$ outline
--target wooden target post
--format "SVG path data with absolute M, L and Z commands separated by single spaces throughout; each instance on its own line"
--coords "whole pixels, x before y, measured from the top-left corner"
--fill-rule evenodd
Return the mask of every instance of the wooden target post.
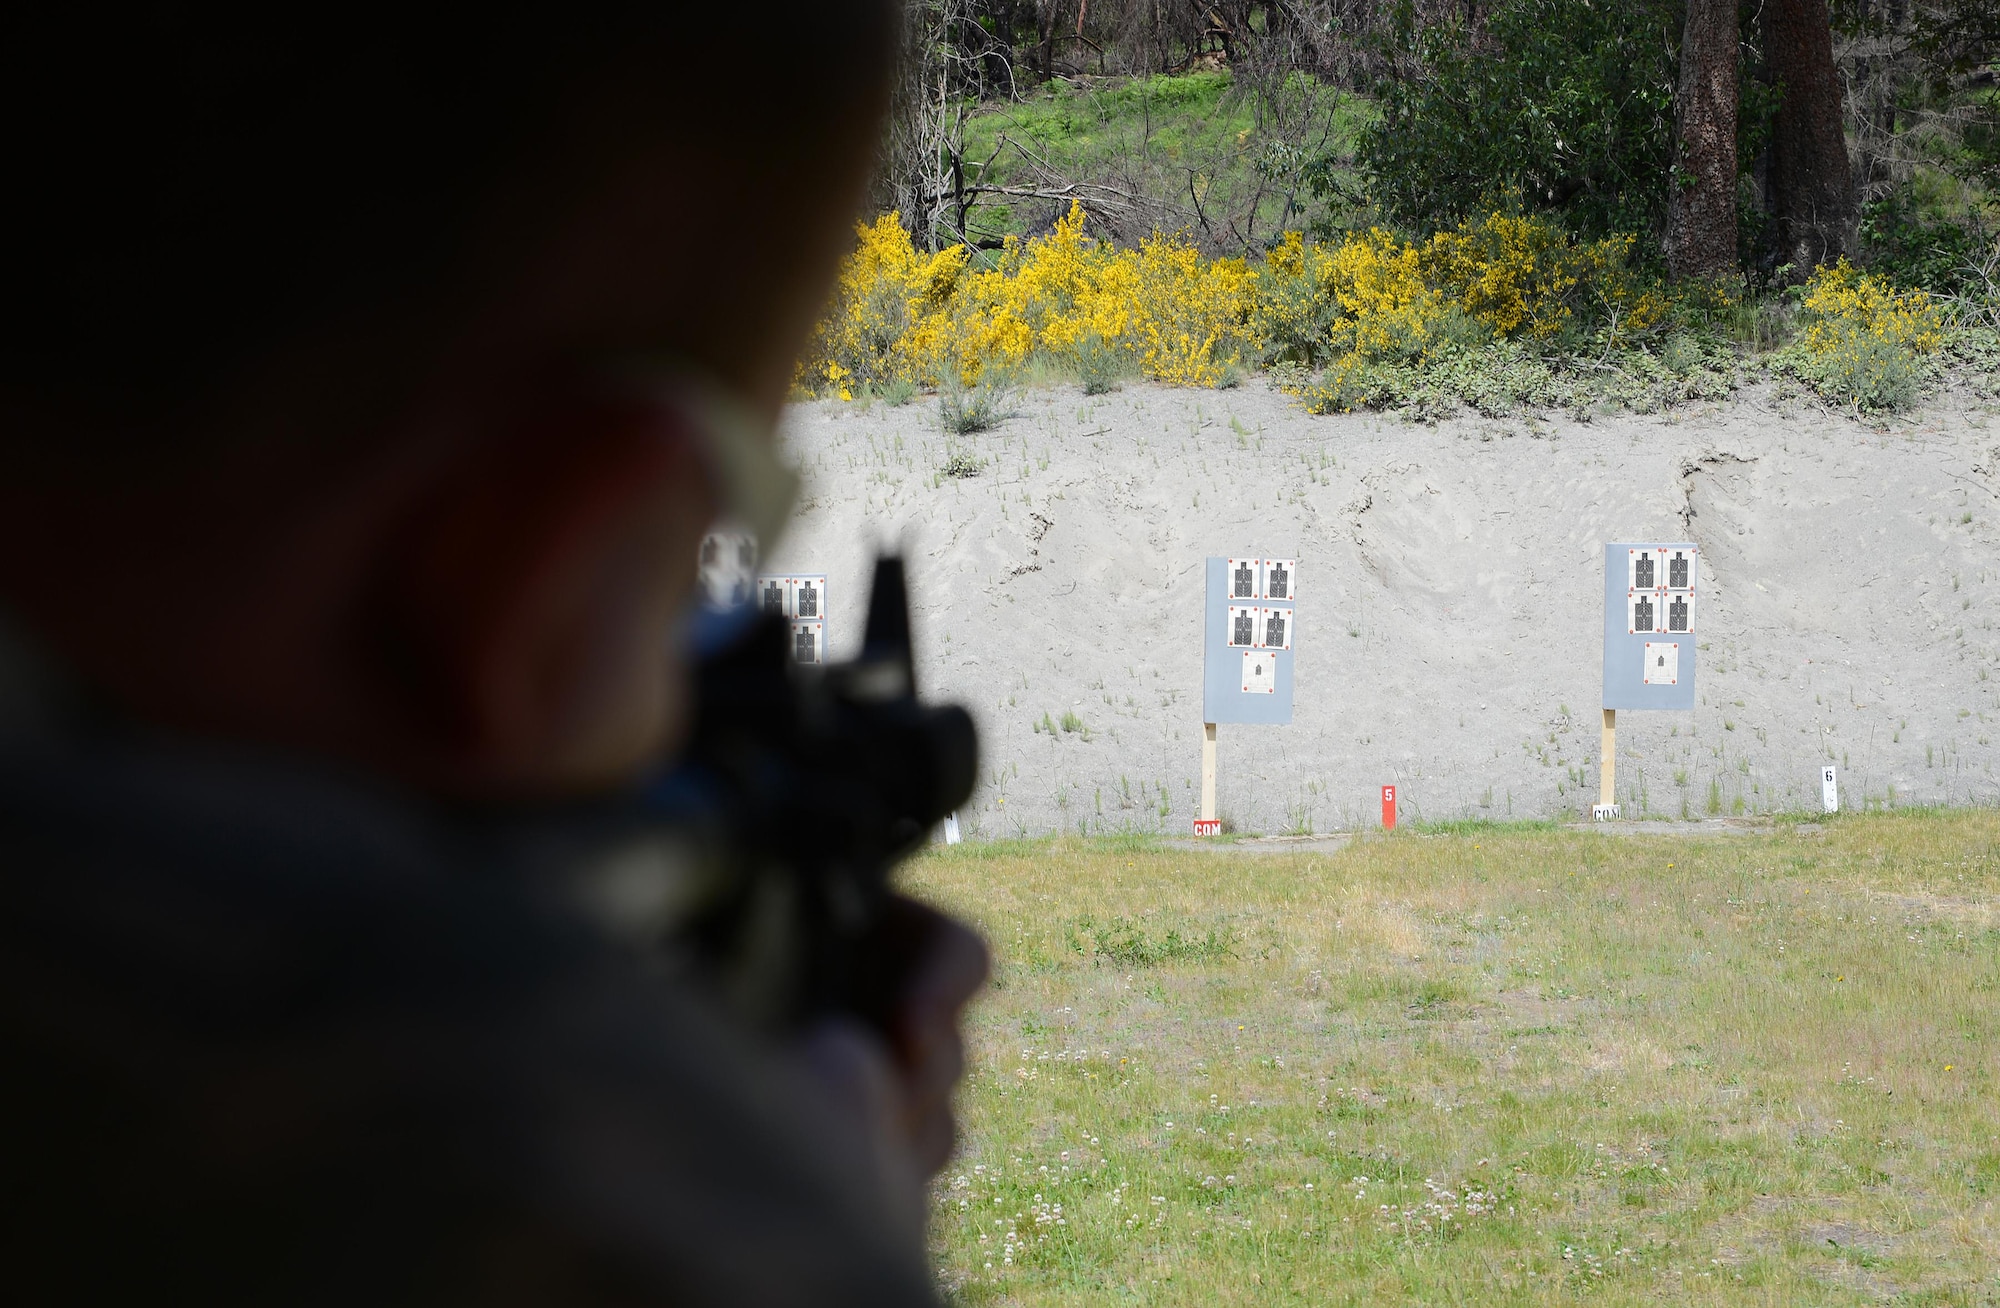
M 1217 723 L 1204 723 L 1201 768 L 1201 785 L 1200 818 L 1204 825 L 1216 823 L 1217 733 Z
M 1615 807 L 1615 761 L 1616 709 L 1604 708 L 1602 712 L 1599 809 Z

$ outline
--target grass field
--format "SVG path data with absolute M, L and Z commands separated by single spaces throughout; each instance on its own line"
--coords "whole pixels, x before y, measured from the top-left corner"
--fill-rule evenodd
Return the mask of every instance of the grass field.
M 996 981 L 976 1011 L 961 1153 L 937 1185 L 933 1255 L 943 1284 L 958 1304 L 2000 1303 L 2000 812 L 1862 814 L 1738 836 L 1636 836 L 1502 827 L 1367 837 L 1332 853 L 1275 855 L 1104 841 L 959 846 L 916 862 L 910 884 L 980 923 L 995 944 Z

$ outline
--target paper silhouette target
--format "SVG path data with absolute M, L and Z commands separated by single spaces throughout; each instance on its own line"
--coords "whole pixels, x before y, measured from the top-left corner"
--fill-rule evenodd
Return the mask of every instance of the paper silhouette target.
M 1662 598 L 1657 591 L 1650 589 L 1628 593 L 1626 603 L 1626 629 L 1628 634 L 1651 633 L 1663 630 Z
M 1268 651 L 1250 650 L 1242 654 L 1242 692 L 1248 694 L 1271 694 L 1275 692 L 1276 678 L 1276 655 Z
M 786 619 L 791 622 L 792 636 L 789 648 L 796 663 L 824 664 L 826 657 L 826 623 L 829 616 L 824 573 L 789 576 L 761 575 L 756 578 L 752 594 L 758 609 L 766 615 Z
M 1625 602 L 1626 634 L 1662 633 L 1684 635 L 1694 633 L 1694 578 L 1696 574 L 1695 551 L 1690 548 L 1636 549 L 1629 551 L 1627 574 L 1628 585 Z M 1635 583 L 1649 580 L 1654 584 L 1641 586 Z
M 1253 648 L 1260 644 L 1260 609 L 1254 606 L 1229 605 L 1227 612 L 1226 643 L 1232 648 Z
M 1650 548 L 1634 548 L 1629 550 L 1627 588 L 1631 590 L 1655 590 L 1664 585 L 1664 578 L 1661 573 L 1659 552 Z
M 820 576 L 791 578 L 788 584 L 792 592 L 792 616 L 801 621 L 816 621 L 825 619 L 824 593 L 825 589 L 825 578 Z
M 1644 665 L 1642 677 L 1643 684 L 1671 686 L 1678 685 L 1680 646 L 1677 642 L 1644 642 Z
M 1263 563 L 1263 581 L 1261 598 L 1273 601 L 1294 602 L 1298 599 L 1297 590 L 1296 559 L 1265 559 Z
M 1658 552 L 1663 564 L 1663 572 L 1657 585 L 1673 591 L 1692 592 L 1696 580 L 1695 551 L 1685 548 L 1662 549 Z
M 1229 558 L 1226 565 L 1226 592 L 1230 601 L 1254 601 L 1262 598 L 1261 560 L 1254 558 Z
M 792 623 L 792 653 L 794 661 L 802 665 L 816 665 L 824 663 L 824 623 L 817 621 L 805 621 Z
M 1262 609 L 1258 643 L 1259 647 L 1274 650 L 1289 650 L 1291 646 L 1291 627 L 1292 609 L 1288 607 L 1269 607 Z

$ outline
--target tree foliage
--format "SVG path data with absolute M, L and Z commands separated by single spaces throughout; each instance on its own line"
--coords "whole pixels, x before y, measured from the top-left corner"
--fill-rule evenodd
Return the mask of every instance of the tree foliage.
M 1651 230 L 1663 196 L 1662 182 L 1672 153 L 1679 5 L 1662 0 L 1503 0 L 1478 23 L 1459 18 L 1423 22 L 1411 0 L 1400 0 L 1384 36 L 1398 55 L 1377 89 L 1381 117 L 1364 138 L 1359 157 L 1372 200 L 1388 218 L 1416 230 L 1446 228 L 1497 206 L 1560 213 L 1570 225 L 1588 234 Z
M 1960 294 L 2000 225 L 2000 9 L 1990 0 L 1715 0 L 1699 30 L 1721 40 L 1703 78 L 1681 83 L 1687 0 L 909 0 L 911 41 L 876 211 L 897 210 L 924 250 L 964 243 L 996 251 L 1004 237 L 1043 231 L 1080 198 L 1096 234 L 1135 245 L 1155 231 L 1186 234 L 1204 253 L 1257 255 L 1294 225 L 1328 236 L 1384 222 L 1419 236 L 1497 211 L 1543 214 L 1583 237 L 1630 232 L 1643 259 L 1700 229 L 1701 257 L 1674 266 L 1724 271 L 1730 197 L 1724 26 L 1736 14 L 1735 198 L 1739 266 L 1755 280 L 1799 276 L 1842 249 L 1947 294 Z M 1690 116 L 1687 86 L 1701 85 L 1713 103 Z M 1171 93 L 1182 82 L 1205 93 L 1198 106 Z

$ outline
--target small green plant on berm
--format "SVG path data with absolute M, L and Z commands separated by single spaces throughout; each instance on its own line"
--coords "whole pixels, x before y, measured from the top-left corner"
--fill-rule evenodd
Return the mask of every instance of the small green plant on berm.
M 992 430 L 1012 415 L 1013 388 L 1007 380 L 990 374 L 969 385 L 952 380 L 941 387 L 939 393 L 939 409 L 940 425 L 948 435 L 963 436 Z

